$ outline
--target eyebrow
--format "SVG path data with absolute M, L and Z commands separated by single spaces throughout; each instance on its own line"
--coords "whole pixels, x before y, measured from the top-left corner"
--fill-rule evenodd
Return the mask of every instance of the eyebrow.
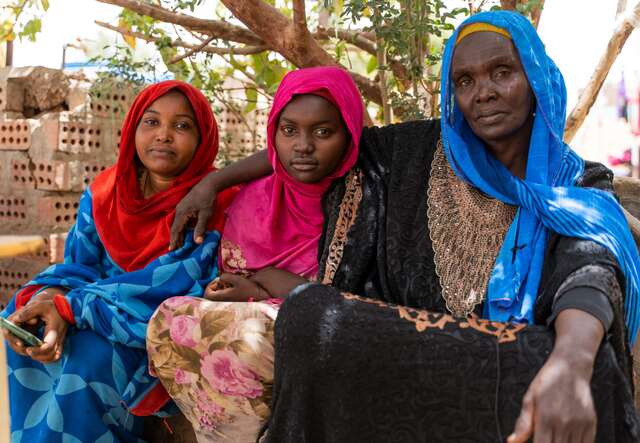
M 191 115 L 187 114 L 176 114 L 177 117 L 185 117 L 190 119 L 195 122 L 195 117 Z M 150 113 L 157 114 L 161 114 L 157 111 L 152 109 L 153 108 L 149 108 L 145 110 L 143 114 Z

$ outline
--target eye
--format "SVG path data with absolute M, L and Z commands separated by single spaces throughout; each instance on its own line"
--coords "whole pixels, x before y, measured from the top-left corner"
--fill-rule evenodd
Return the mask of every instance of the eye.
M 326 138 L 330 136 L 331 136 L 332 132 L 329 128 L 316 128 L 314 132 L 315 135 L 322 138 Z
M 183 130 L 187 130 L 191 128 L 191 124 L 190 126 L 189 122 L 183 121 L 181 122 L 179 122 L 175 125 L 177 129 Z
M 148 126 L 154 126 L 158 124 L 158 123 L 157 119 L 153 118 L 147 118 L 143 120 L 143 123 Z
M 511 72 L 508 68 L 502 67 L 496 70 L 494 75 L 496 79 L 503 79 L 509 76 Z
M 470 87 L 472 85 L 472 81 L 470 77 L 466 76 L 461 76 L 456 82 L 456 87 L 462 89 Z
M 294 134 L 295 132 L 295 128 L 292 126 L 284 125 L 286 126 L 281 126 L 280 131 L 286 136 L 290 136 Z

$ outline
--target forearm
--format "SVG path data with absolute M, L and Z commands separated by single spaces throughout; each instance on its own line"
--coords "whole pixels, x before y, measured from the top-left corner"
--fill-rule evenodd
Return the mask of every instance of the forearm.
M 575 309 L 566 309 L 559 313 L 555 322 L 556 337 L 552 357 L 561 358 L 566 361 L 578 371 L 585 375 L 591 376 L 597 352 L 604 336 L 605 331 L 601 321 L 592 315 L 588 313 Z
M 294 289 L 301 284 L 309 282 L 306 279 L 298 275 L 285 270 L 278 269 L 273 267 L 269 267 L 259 271 L 250 277 L 250 280 L 256 283 L 263 288 L 274 298 L 284 298 Z
M 203 179 L 214 189 L 218 191 L 237 185 L 251 181 L 267 175 L 273 172 L 268 156 L 267 150 L 262 150 L 246 158 L 229 165 L 222 169 L 210 174 Z

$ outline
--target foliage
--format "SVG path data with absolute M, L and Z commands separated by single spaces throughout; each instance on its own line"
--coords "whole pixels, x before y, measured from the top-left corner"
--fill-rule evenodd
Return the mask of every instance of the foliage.
M 0 20 L 0 42 L 11 41 L 17 37 L 21 38 L 26 38 L 31 41 L 35 41 L 37 35 L 40 31 L 42 26 L 40 15 L 48 10 L 49 6 L 49 0 L 12 0 L 0 7 L 2 20 Z M 19 30 L 16 33 L 16 24 Z
M 306 0 L 307 23 L 311 34 L 327 29 L 324 37 L 315 37 L 324 49 L 347 68 L 364 76 L 378 85 L 389 103 L 383 108 L 369 102 L 369 109 L 375 111 L 379 120 L 393 108 L 393 120 L 407 120 L 436 115 L 438 110 L 439 74 L 442 48 L 457 23 L 468 14 L 497 6 L 498 0 Z M 120 43 L 103 51 L 95 60 L 105 65 L 104 78 L 119 77 L 137 84 L 158 80 L 169 76 L 192 83 L 234 113 L 245 114 L 259 107 L 267 107 L 284 74 L 295 67 L 274 50 L 241 55 L 236 51 L 250 47 L 222 39 L 213 39 L 200 32 L 162 22 L 123 8 L 116 25 L 121 34 Z M 48 9 L 48 0 L 12 0 L 12 15 L 7 22 L 0 24 L 5 39 L 14 38 L 17 22 L 18 35 L 33 39 L 41 27 L 37 13 Z M 143 0 L 166 10 L 242 26 L 218 0 Z M 135 48 L 142 41 L 131 33 L 155 45 L 156 52 L 150 59 L 140 60 L 135 57 Z M 543 4 L 543 0 L 517 0 L 517 10 L 529 15 Z M 292 0 L 262 0 L 278 9 L 285 16 L 292 17 Z M 225 93 L 223 86 L 242 91 L 243 95 Z M 26 21 L 20 18 L 25 10 L 35 17 Z M 357 36 L 367 44 L 361 45 L 346 36 Z M 208 52 L 202 50 L 202 46 L 213 47 L 218 51 Z

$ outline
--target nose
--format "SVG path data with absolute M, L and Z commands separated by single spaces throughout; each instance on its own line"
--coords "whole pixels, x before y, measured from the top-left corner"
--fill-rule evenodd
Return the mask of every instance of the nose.
M 156 127 L 155 136 L 155 140 L 158 142 L 171 142 L 173 138 L 172 131 L 170 125 L 161 124 Z
M 315 149 L 315 148 L 311 134 L 308 134 L 303 131 L 301 131 L 293 147 L 294 151 L 295 151 L 301 154 L 311 154 Z
M 477 88 L 475 97 L 475 101 L 478 103 L 486 102 L 496 98 L 496 92 L 493 84 L 490 79 L 482 79 L 477 81 Z

